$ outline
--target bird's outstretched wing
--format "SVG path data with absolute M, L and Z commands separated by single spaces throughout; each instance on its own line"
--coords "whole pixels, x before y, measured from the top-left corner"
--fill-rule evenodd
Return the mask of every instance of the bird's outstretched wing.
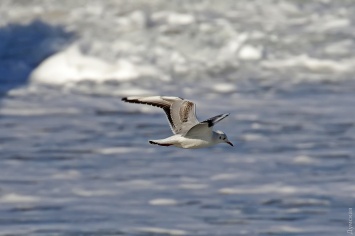
M 122 101 L 133 103 L 145 104 L 157 107 L 162 108 L 166 114 L 172 131 L 175 134 L 184 134 L 194 126 L 199 123 L 196 117 L 195 110 L 195 104 L 192 102 L 179 97 L 159 96 L 131 96 L 122 98 Z

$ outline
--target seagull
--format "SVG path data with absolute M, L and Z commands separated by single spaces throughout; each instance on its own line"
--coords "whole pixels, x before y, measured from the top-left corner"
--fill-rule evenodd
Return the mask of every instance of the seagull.
M 213 131 L 213 126 L 220 121 L 229 115 L 229 113 L 218 115 L 201 122 L 197 120 L 195 112 L 196 107 L 194 103 L 179 97 L 163 96 L 130 96 L 122 98 L 122 101 L 132 103 L 145 104 L 161 108 L 163 109 L 168 119 L 172 131 L 174 135 L 164 139 L 154 140 L 150 140 L 149 143 L 151 144 L 163 146 L 173 146 L 188 149 L 201 148 L 210 146 L 221 143 L 226 143 L 232 146 L 234 145 L 228 140 L 226 133 L 219 131 Z

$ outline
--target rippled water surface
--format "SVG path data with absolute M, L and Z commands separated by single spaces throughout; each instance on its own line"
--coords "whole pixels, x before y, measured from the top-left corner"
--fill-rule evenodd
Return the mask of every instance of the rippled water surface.
M 354 8 L 352 1 L 239 1 L 170 1 L 91 1 L 89 5 L 75 1 L 1 1 L 0 6 L 0 72 L 0 235 L 76 235 L 129 235 L 140 236 L 173 235 L 209 236 L 266 235 L 295 236 L 346 235 L 349 225 L 349 208 L 355 207 L 354 167 L 355 159 L 355 83 L 353 78 L 355 61 L 353 34 Z M 230 112 L 230 116 L 215 127 L 225 132 L 236 147 L 221 144 L 205 149 L 188 150 L 150 145 L 147 140 L 169 137 L 171 133 L 162 110 L 141 105 L 121 103 L 122 96 L 144 94 L 173 95 L 196 101 L 198 117 L 202 120 L 221 113 Z

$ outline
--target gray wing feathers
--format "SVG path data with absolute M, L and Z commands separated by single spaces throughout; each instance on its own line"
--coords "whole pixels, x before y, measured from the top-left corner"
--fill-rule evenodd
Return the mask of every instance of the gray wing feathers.
M 209 124 L 205 123 L 200 123 L 195 125 L 188 130 L 184 136 L 184 137 L 193 138 L 210 137 L 212 132 L 212 128 L 207 125 Z
M 212 131 L 212 127 L 217 123 L 229 115 L 229 113 L 225 113 L 227 114 L 223 114 L 215 116 L 199 123 L 190 128 L 190 130 L 188 130 L 184 136 L 187 137 L 193 138 L 194 137 L 208 137 L 211 135 Z
M 199 123 L 196 117 L 195 112 L 195 104 L 190 101 L 177 97 L 158 96 L 140 97 L 128 97 L 122 98 L 123 101 L 133 103 L 137 103 L 150 105 L 162 108 L 166 114 L 171 128 L 174 134 L 185 134 L 189 130 L 195 125 Z
M 171 116 L 173 120 L 173 123 L 176 124 L 175 130 L 177 134 L 181 133 L 182 134 L 186 133 L 190 128 L 199 123 L 196 117 L 195 112 L 195 104 L 190 101 L 184 100 L 180 100 L 182 101 L 175 101 L 172 105 L 170 110 L 171 112 Z

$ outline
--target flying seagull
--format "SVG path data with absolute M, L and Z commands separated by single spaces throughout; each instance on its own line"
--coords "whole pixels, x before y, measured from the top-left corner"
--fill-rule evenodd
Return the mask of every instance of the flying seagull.
M 172 131 L 174 135 L 164 139 L 154 140 L 150 140 L 149 143 L 162 146 L 172 146 L 189 149 L 194 148 L 201 148 L 211 146 L 220 143 L 226 143 L 233 146 L 233 145 L 228 139 L 225 133 L 221 131 L 213 131 L 213 126 L 220 121 L 229 115 L 229 113 L 218 115 L 201 122 L 197 120 L 195 112 L 195 104 L 192 102 L 179 97 L 161 96 L 131 96 L 122 98 L 122 101 L 130 103 L 146 104 L 157 107 L 162 108 L 166 114 Z

